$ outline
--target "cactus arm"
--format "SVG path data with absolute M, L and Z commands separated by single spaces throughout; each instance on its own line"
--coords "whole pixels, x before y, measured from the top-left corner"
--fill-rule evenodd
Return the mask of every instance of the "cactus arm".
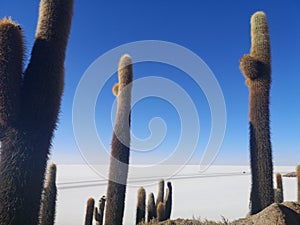
M 19 112 L 21 78 L 23 66 L 24 49 L 23 36 L 20 26 L 9 19 L 4 18 L 3 20 L 0 20 L 0 142 L 3 137 L 7 128 L 13 126 L 16 122 L 17 116 Z

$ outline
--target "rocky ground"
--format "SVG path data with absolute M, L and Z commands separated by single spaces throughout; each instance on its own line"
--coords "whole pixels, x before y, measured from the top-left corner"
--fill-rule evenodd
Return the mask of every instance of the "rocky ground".
M 245 218 L 236 220 L 236 221 L 229 222 L 225 219 L 221 222 L 206 221 L 194 220 L 186 220 L 180 219 L 174 220 L 170 220 L 163 222 L 156 222 L 146 223 L 142 225 L 300 225 L 300 202 L 285 202 L 280 204 L 276 203 L 271 205 L 259 213 L 252 216 L 249 216 Z

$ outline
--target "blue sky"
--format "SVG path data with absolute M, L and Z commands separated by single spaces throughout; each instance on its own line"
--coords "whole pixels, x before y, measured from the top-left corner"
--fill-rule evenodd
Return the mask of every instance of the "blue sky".
M 253 13 L 261 10 L 265 12 L 268 20 L 271 39 L 272 62 L 271 115 L 271 127 L 274 165 L 295 165 L 300 163 L 300 149 L 298 141 L 300 132 L 299 103 L 300 66 L 299 62 L 300 42 L 300 4 L 299 0 L 281 1 L 244 1 L 232 0 L 222 1 L 218 0 L 202 1 L 197 0 L 187 1 L 96 1 L 75 0 L 74 15 L 66 59 L 66 74 L 65 87 L 58 129 L 54 137 L 51 160 L 60 163 L 79 163 L 83 162 L 73 134 L 72 119 L 72 106 L 77 86 L 88 67 L 100 56 L 112 49 L 130 42 L 145 40 L 161 40 L 175 43 L 191 50 L 205 62 L 213 72 L 223 92 L 227 114 L 227 125 L 224 140 L 215 163 L 220 164 L 247 164 L 249 160 L 248 134 L 248 89 L 244 83 L 244 78 L 239 69 L 239 58 L 250 51 L 250 18 Z M 153 97 L 144 99 L 134 106 L 132 112 L 132 132 L 139 138 L 146 138 L 151 134 L 147 126 L 152 118 L 159 117 L 163 119 L 167 127 L 166 136 L 160 146 L 146 153 L 132 152 L 130 160 L 134 163 L 149 162 L 154 163 L 167 157 L 174 149 L 180 136 L 180 116 L 174 107 L 165 100 Z M 174 67 L 157 63 L 139 63 L 134 66 L 134 79 L 151 76 L 157 76 L 169 79 L 180 85 L 190 96 L 198 111 L 201 130 L 197 147 L 190 163 L 199 163 L 208 140 L 211 127 L 210 109 L 204 93 L 188 75 Z M 0 2 L 0 17 L 9 16 L 21 25 L 25 35 L 28 59 L 33 42 L 38 13 L 38 1 L 25 2 L 20 0 L 12 0 Z M 107 82 L 98 96 L 95 118 L 98 134 L 103 141 L 105 148 L 109 150 L 112 133 L 111 112 L 115 98 L 111 92 L 111 87 L 117 80 L 116 73 Z M 131 55 L 134 61 L 135 56 Z

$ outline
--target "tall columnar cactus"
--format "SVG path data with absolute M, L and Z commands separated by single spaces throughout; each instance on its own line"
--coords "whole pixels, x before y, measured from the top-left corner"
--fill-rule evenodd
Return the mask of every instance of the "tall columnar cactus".
M 271 59 L 268 26 L 265 14 L 262 12 L 256 12 L 251 18 L 251 30 L 252 44 L 250 52 L 250 55 L 244 55 L 240 61 L 240 68 L 246 79 L 246 83 L 249 89 L 250 95 L 249 111 L 250 133 L 250 151 L 252 180 L 252 187 L 250 199 L 251 203 L 251 207 L 250 214 L 254 214 L 259 212 L 266 207 L 274 202 L 273 179 L 273 169 L 271 143 L 270 138 L 269 115 L 269 99 L 271 79 Z
M 164 204 L 165 202 L 165 217 L 166 219 L 170 219 L 172 207 L 172 186 L 171 182 L 167 182 L 167 189 Z
M 86 210 L 85 221 L 85 225 L 92 225 L 93 223 L 93 219 L 94 207 L 94 203 L 95 203 L 93 198 L 89 198 L 87 202 Z
M 158 193 L 156 203 L 156 208 L 157 208 L 159 203 L 164 201 L 164 181 L 165 180 L 161 179 L 158 184 Z
M 33 225 L 38 224 L 42 189 L 43 189 L 44 179 L 49 150 L 59 111 L 64 81 L 64 65 L 65 53 L 70 29 L 73 6 L 73 0 L 40 0 L 39 16 L 34 43 L 29 64 L 26 70 L 22 74 L 23 54 L 23 40 L 19 26 L 9 20 L 5 19 L 0 22 L 0 125 L 1 133 L 0 190 L 0 225 L 12 224 Z
M 121 225 L 124 212 L 124 205 L 128 172 L 129 157 L 130 149 L 130 121 L 131 101 L 132 77 L 133 79 L 132 66 L 132 61 L 129 55 L 123 55 L 119 61 L 118 70 L 118 75 L 119 83 L 114 86 L 113 91 L 117 98 L 117 106 L 116 119 L 112 141 L 112 148 L 110 162 L 109 180 L 108 184 L 105 215 L 105 225 Z
M 138 191 L 137 207 L 136 214 L 136 224 L 138 224 L 142 222 L 145 222 L 146 205 L 146 192 L 144 188 L 142 187 L 140 187 Z
M 98 208 L 96 206 L 95 209 L 94 216 L 96 221 L 96 225 L 102 225 L 103 223 L 104 212 L 105 206 L 106 197 L 104 196 L 103 195 L 99 201 Z
M 274 192 L 274 201 L 277 203 L 282 203 L 283 201 L 283 192 L 282 177 L 280 173 L 276 173 L 276 182 L 277 186 Z
M 55 217 L 56 198 L 57 194 L 56 179 L 56 166 L 55 164 L 51 164 L 48 170 L 48 174 L 46 179 L 46 183 L 43 194 L 42 199 L 41 206 L 40 225 L 54 225 Z
M 156 211 L 157 217 L 157 219 L 160 223 L 160 221 L 164 221 L 165 219 L 165 203 L 161 202 L 159 202 L 159 205 L 158 203 Z
M 153 219 L 156 218 L 156 211 L 155 202 L 154 195 L 155 194 L 151 193 L 148 195 L 147 208 L 147 222 L 149 222 Z
M 297 191 L 298 193 L 297 196 L 298 194 L 297 201 L 300 202 L 300 165 L 298 165 L 296 169 L 297 183 Z

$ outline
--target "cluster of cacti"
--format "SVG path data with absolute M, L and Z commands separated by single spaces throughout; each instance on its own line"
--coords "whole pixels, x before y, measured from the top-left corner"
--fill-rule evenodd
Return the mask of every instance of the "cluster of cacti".
M 297 201 L 300 202 L 300 166 L 299 164 L 296 168 L 296 172 L 297 182 Z
M 252 186 L 250 199 L 251 205 L 250 214 L 255 214 L 257 213 L 274 202 L 273 179 L 273 168 L 269 121 L 269 99 L 271 79 L 271 63 L 270 44 L 267 20 L 265 14 L 262 12 L 256 12 L 251 18 L 251 29 L 252 47 L 251 45 L 250 55 L 244 55 L 240 61 L 240 68 L 246 79 L 246 83 L 249 89 L 250 95 L 249 113 L 250 131 L 250 149 L 252 180 Z
M 101 225 L 103 224 L 103 220 L 105 204 L 106 199 L 103 195 L 99 201 L 98 208 L 94 206 L 95 204 L 95 202 L 93 198 L 89 198 L 87 201 L 86 211 L 85 218 L 85 225 L 93 225 L 93 218 L 95 219 L 96 223 L 96 225 Z
M 55 218 L 55 214 L 56 210 L 55 211 L 56 203 L 57 190 L 56 183 L 56 165 L 52 163 L 49 167 L 48 171 L 48 175 L 47 175 L 45 187 L 43 192 L 41 205 L 40 220 L 40 225 L 54 225 Z
M 39 222 L 40 205 L 49 150 L 59 111 L 64 82 L 64 64 L 65 54 L 71 23 L 73 7 L 73 0 L 40 0 L 39 16 L 34 43 L 29 64 L 27 68 L 23 74 L 24 42 L 20 26 L 9 19 L 3 19 L 0 23 L 0 132 L 1 148 L 0 171 L 0 225 L 14 224 L 33 225 Z
M 158 196 L 156 202 L 155 204 L 155 202 L 153 193 L 148 194 L 147 211 L 147 222 L 150 222 L 151 220 L 164 221 L 170 219 L 172 206 L 172 187 L 171 182 L 167 182 L 166 196 L 164 198 L 164 181 L 162 178 L 159 182 L 158 187 Z M 146 220 L 146 209 L 145 205 L 146 201 L 146 194 L 145 190 L 142 186 L 138 191 L 137 209 L 136 216 L 136 224 L 138 224 Z
M 276 182 L 277 186 L 274 190 L 274 202 L 278 203 L 282 203 L 284 198 L 283 195 L 283 190 L 282 177 L 280 173 L 276 173 Z

